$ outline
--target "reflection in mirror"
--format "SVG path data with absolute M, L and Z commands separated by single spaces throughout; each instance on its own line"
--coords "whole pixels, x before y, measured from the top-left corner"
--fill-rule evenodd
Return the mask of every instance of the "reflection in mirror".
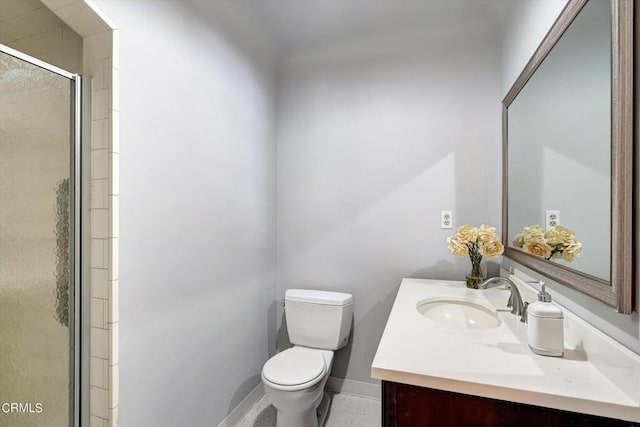
M 611 9 L 608 1 L 589 1 L 583 8 L 508 108 L 508 132 L 509 138 L 508 161 L 508 244 L 533 254 L 607 281 L 610 277 L 611 177 Z M 537 228 L 523 229 L 537 224 L 547 232 L 543 235 Z M 574 231 L 573 238 L 566 229 L 553 225 L 561 225 Z
M 506 256 L 552 280 L 583 292 L 625 313 L 633 312 L 633 110 L 634 4 L 632 0 L 568 0 L 564 9 L 503 100 L 503 236 Z

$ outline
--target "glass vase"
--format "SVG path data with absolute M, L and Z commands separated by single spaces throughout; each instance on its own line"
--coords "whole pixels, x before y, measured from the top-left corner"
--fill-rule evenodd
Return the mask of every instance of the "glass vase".
M 481 255 L 473 256 L 470 255 L 467 259 L 466 280 L 466 284 L 467 288 L 478 289 L 478 285 L 484 281 L 487 277 L 486 263 L 484 259 Z

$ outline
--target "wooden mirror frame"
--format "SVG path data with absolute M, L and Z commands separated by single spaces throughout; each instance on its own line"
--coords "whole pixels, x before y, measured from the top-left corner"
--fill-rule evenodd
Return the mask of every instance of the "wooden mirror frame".
M 633 74 L 634 48 L 633 44 L 634 0 L 611 0 L 611 161 L 611 225 L 610 280 L 606 281 L 559 264 L 554 263 L 509 246 L 508 235 L 508 108 L 525 85 L 582 9 L 588 0 L 569 0 L 567 4 L 503 100 L 502 126 L 503 136 L 503 243 L 505 247 L 504 255 L 553 280 L 582 292 L 613 307 L 620 313 L 631 313 L 633 309 L 634 272 L 633 249 L 633 148 L 634 140 L 633 107 L 634 100 L 633 85 Z

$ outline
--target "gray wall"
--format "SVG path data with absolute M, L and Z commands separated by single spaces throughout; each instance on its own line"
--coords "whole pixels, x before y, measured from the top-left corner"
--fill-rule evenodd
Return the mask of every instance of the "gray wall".
M 453 210 L 455 225 L 467 223 L 500 225 L 500 89 L 498 39 L 492 30 L 470 22 L 456 26 L 438 25 L 394 35 L 385 34 L 362 40 L 353 40 L 292 55 L 283 61 L 278 100 L 278 296 L 282 298 L 287 288 L 297 287 L 347 291 L 354 295 L 354 331 L 350 346 L 338 352 L 332 375 L 358 381 L 372 382 L 369 369 L 402 277 L 463 279 L 465 262 L 448 252 L 446 240 L 455 230 L 440 230 L 440 210 Z M 288 345 L 284 335 L 278 345 Z
M 502 35 L 502 60 L 502 95 L 505 95 L 565 5 L 566 0 L 528 0 L 518 2 Z M 597 328 L 634 351 L 640 354 L 640 318 L 637 311 L 630 315 L 624 315 L 616 313 L 608 306 L 567 287 L 548 281 L 550 291 L 556 300 Z M 510 260 L 505 259 L 504 266 L 512 265 L 517 269 L 516 274 L 537 279 L 540 275 Z M 636 291 L 636 307 L 640 307 L 640 292 Z M 640 285 L 640 269 L 636 278 L 636 286 Z M 640 240 L 636 238 L 636 244 L 640 244 Z M 636 223 L 639 218 L 636 210 Z
M 239 19 L 230 2 L 98 1 L 98 5 L 120 29 L 121 192 L 120 295 L 120 420 L 122 426 L 209 426 L 218 424 L 260 380 L 260 368 L 274 349 L 275 307 L 275 120 L 274 83 L 269 46 L 262 45 L 263 36 L 252 33 L 254 26 Z

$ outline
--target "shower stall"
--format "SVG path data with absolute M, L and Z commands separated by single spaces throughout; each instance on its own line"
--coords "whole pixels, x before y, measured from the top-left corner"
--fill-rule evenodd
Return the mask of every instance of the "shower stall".
M 89 252 L 84 250 L 88 223 L 84 181 L 89 171 L 82 157 L 83 133 L 87 133 L 82 124 L 87 121 L 82 112 L 88 101 L 82 97 L 83 87 L 89 84 L 78 75 L 70 73 L 0 44 L 0 426 L 77 426 L 87 413 L 88 399 L 85 392 L 88 379 L 87 355 L 89 339 L 83 326 L 88 315 L 82 283 L 90 283 L 83 277 L 88 269 L 82 267 Z

